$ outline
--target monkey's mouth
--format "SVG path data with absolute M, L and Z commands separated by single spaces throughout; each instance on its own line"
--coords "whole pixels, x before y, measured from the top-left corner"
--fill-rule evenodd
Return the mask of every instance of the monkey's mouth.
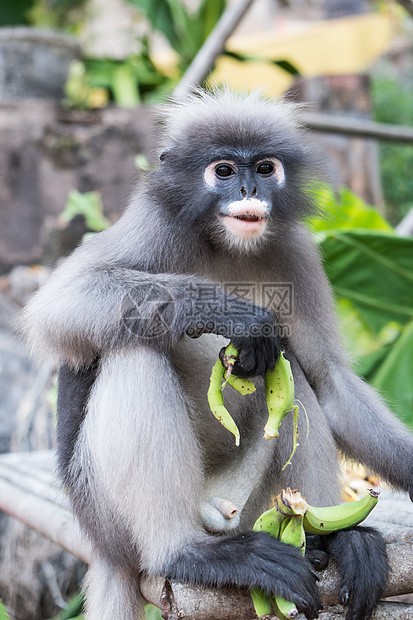
M 246 215 L 224 216 L 223 219 L 224 223 L 228 230 L 235 235 L 243 239 L 249 239 L 258 237 L 262 235 L 266 227 L 267 218 L 249 214 L 244 214 Z
M 260 237 L 263 233 L 266 227 L 268 217 L 267 204 L 256 199 L 243 200 L 235 202 L 229 205 L 229 214 L 223 215 L 223 221 L 227 229 L 236 236 L 242 239 L 250 239 Z

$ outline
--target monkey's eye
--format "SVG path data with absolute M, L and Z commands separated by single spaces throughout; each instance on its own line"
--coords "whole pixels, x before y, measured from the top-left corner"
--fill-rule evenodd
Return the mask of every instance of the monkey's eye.
M 275 167 L 273 163 L 269 161 L 265 161 L 259 163 L 256 168 L 256 172 L 259 174 L 264 176 L 273 174 L 275 169 Z
M 233 167 L 228 164 L 219 164 L 215 169 L 215 174 L 220 178 L 226 178 L 231 176 L 235 174 L 236 172 Z

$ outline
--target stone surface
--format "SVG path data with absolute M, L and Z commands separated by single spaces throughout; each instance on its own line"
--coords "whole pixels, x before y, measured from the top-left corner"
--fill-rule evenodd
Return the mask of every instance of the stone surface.
M 147 152 L 152 141 L 152 123 L 149 110 L 143 107 L 136 109 L 108 108 L 98 112 L 77 112 L 63 111 L 56 103 L 32 99 L 0 103 L 0 240 L 0 275 L 16 264 L 51 263 L 78 243 L 82 232 L 73 238 L 68 248 L 56 234 L 59 227 L 58 218 L 66 203 L 68 194 L 73 189 L 83 192 L 95 190 L 100 191 L 106 215 L 114 221 L 125 206 L 138 174 L 134 165 L 134 155 Z
M 0 100 L 13 98 L 36 97 L 44 99 L 62 99 L 70 63 L 81 56 L 80 46 L 76 39 L 58 31 L 25 27 L 1 27 L 0 32 Z

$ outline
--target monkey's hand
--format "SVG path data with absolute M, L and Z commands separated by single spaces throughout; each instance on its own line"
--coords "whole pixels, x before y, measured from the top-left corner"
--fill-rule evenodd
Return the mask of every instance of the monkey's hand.
M 251 325 L 247 326 L 246 332 L 241 335 L 234 335 L 231 339 L 232 343 L 238 351 L 239 355 L 233 367 L 233 373 L 238 376 L 244 378 L 265 375 L 268 370 L 273 370 L 280 355 L 280 344 L 278 339 L 274 332 L 274 321 L 269 312 L 268 317 L 262 317 L 261 323 L 255 320 Z
M 238 351 L 239 355 L 233 369 L 233 374 L 244 378 L 264 375 L 268 370 L 273 370 L 280 353 L 280 345 L 276 333 L 274 317 L 271 312 L 263 308 L 252 304 L 246 300 L 227 295 L 218 289 L 213 306 L 205 304 L 198 305 L 197 310 L 192 316 L 185 331 L 190 337 L 197 337 L 205 333 L 213 333 L 221 335 L 229 339 Z

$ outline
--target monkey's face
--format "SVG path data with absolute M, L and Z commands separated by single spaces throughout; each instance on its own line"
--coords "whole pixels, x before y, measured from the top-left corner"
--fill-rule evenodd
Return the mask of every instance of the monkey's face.
M 237 158 L 220 159 L 213 161 L 207 165 L 204 171 L 204 181 L 208 192 L 212 193 L 216 196 L 217 216 L 226 236 L 230 242 L 240 243 L 258 239 L 264 235 L 270 215 L 274 192 L 282 188 L 285 183 L 285 174 L 282 162 L 274 157 L 237 157 Z
M 313 178 L 318 163 L 315 150 L 309 147 L 302 131 L 296 126 L 289 105 L 260 99 L 258 95 L 244 96 L 225 91 L 218 97 L 206 94 L 192 97 L 178 104 L 169 118 L 159 172 L 155 173 L 149 187 L 151 195 L 171 219 L 171 226 L 178 226 L 196 244 L 207 244 L 215 249 L 241 252 L 260 251 L 265 247 L 274 246 L 292 223 L 303 219 L 311 213 L 312 206 L 306 186 Z

